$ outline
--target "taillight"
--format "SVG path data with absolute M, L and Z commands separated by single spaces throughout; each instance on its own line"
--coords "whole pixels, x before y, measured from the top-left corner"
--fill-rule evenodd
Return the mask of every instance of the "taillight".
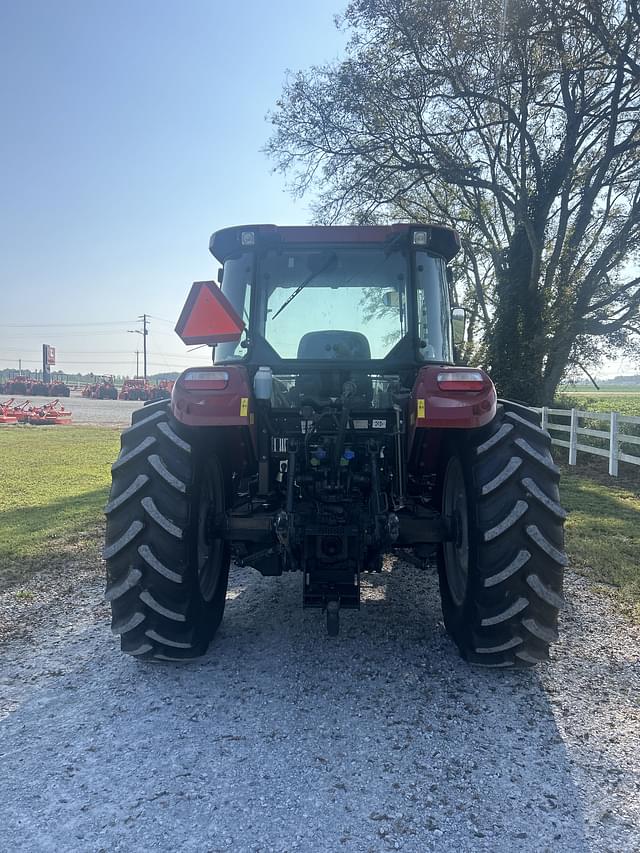
M 438 387 L 444 391 L 481 391 L 485 386 L 483 375 L 479 370 L 468 370 L 466 371 L 445 371 L 438 373 L 437 378 Z
M 186 389 L 197 390 L 222 390 L 227 387 L 229 379 L 228 371 L 212 369 L 188 369 L 181 378 L 181 383 Z

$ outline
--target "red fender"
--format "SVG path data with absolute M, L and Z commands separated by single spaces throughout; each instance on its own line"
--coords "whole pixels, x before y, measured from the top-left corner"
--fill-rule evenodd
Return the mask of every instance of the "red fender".
M 408 409 L 408 443 L 411 450 L 418 429 L 475 429 L 486 425 L 496 416 L 497 395 L 492 381 L 485 372 L 476 368 L 430 365 L 420 369 L 410 397 Z M 465 378 L 473 377 L 472 381 L 464 381 Z

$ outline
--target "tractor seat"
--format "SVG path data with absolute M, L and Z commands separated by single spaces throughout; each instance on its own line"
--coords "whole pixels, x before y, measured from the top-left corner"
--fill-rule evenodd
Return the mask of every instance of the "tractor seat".
M 371 356 L 370 346 L 366 336 L 358 332 L 335 330 L 309 332 L 303 335 L 299 343 L 297 354 L 297 359 L 315 359 L 369 360 Z
M 325 360 L 335 362 L 353 360 L 367 361 L 371 359 L 370 345 L 365 335 L 358 332 L 337 330 L 307 332 L 300 340 L 296 357 L 301 360 Z M 340 369 L 337 364 L 335 368 L 327 366 L 327 370 L 298 376 L 295 383 L 295 395 L 298 399 L 305 396 L 321 399 L 340 396 L 345 382 L 351 380 L 357 385 L 358 395 L 370 402 L 373 394 L 372 381 L 367 372 Z

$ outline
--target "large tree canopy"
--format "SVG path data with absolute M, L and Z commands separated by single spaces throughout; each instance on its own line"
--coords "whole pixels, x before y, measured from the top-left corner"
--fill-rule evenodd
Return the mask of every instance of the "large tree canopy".
M 271 118 L 275 129 L 267 147 L 278 168 L 292 175 L 295 193 L 315 192 L 320 221 L 377 221 L 395 218 L 445 221 L 457 227 L 463 240 L 462 285 L 476 338 L 484 341 L 480 354 L 503 394 L 533 403 L 550 400 L 569 363 L 590 362 L 603 345 L 621 345 L 640 330 L 640 278 L 636 267 L 640 242 L 640 13 L 634 0 L 352 0 L 341 22 L 352 33 L 344 60 L 291 76 Z

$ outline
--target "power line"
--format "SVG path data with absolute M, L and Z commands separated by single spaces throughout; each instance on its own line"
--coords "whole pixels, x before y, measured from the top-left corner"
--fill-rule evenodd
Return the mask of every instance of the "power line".
M 167 320 L 169 319 L 159 317 L 155 315 L 148 314 L 147 316 L 151 318 L 152 319 L 158 320 L 162 322 L 168 323 L 175 326 L 176 322 L 175 320 Z
M 65 337 L 77 336 L 84 337 L 99 335 L 103 335 L 112 336 L 127 332 L 124 326 L 120 329 L 92 329 L 88 333 L 76 331 L 52 332 Z M 160 335 L 174 338 L 177 336 L 175 331 L 162 330 L 155 330 L 153 335 Z M 2 337 L 3 340 L 9 338 L 22 340 L 25 334 L 3 334 Z M 46 332 L 34 331 L 26 334 L 30 337 L 40 336 Z M 136 320 L 132 320 L 130 324 L 136 323 Z
M 95 326 L 125 325 L 128 323 L 135 322 L 135 320 L 120 320 L 117 321 L 83 322 L 73 323 L 51 323 L 51 322 L 31 324 L 0 324 L 1 328 L 44 328 L 48 329 L 55 328 L 65 328 Z
M 136 351 L 130 350 L 111 352 L 110 351 L 89 353 L 82 351 L 71 352 L 66 350 L 63 352 L 59 352 L 58 356 L 61 361 L 67 362 L 72 360 L 68 356 L 82 356 L 84 360 L 93 360 L 94 356 L 115 355 L 129 355 Z M 14 360 L 26 349 L 20 349 L 16 350 L 7 350 L 0 352 L 0 359 Z M 180 355 L 176 354 L 167 356 L 163 351 L 155 350 L 163 359 L 178 360 L 187 358 L 187 355 Z M 79 362 L 79 358 L 74 360 Z M 187 352 L 194 352 L 192 350 Z
M 59 333 L 65 337 L 92 337 L 101 335 L 104 336 L 112 336 L 127 332 L 124 328 L 120 330 L 93 330 L 90 332 L 67 332 Z M 6 335 L 2 334 L 2 339 L 23 340 L 25 339 L 25 335 Z M 34 332 L 29 335 L 29 337 L 43 336 L 44 332 Z
M 135 353 L 132 351 L 130 358 L 125 360 L 115 360 L 117 359 L 104 360 L 91 358 L 81 359 L 61 359 L 61 364 L 99 364 L 103 365 L 116 364 L 127 364 L 131 362 Z M 149 361 L 149 364 L 157 366 L 167 365 L 170 362 L 176 365 L 192 364 L 192 361 L 185 361 L 185 359 L 180 357 L 169 357 L 161 361 Z M 41 364 L 41 360 L 37 359 L 26 359 L 22 358 L 21 361 L 27 364 Z M 0 359 L 7 361 L 17 361 L 15 357 L 7 357 L 0 355 Z
M 111 337 L 126 333 L 127 329 L 109 331 L 93 330 L 87 333 L 73 332 L 65 332 L 60 334 L 60 337 L 68 338 L 69 337 L 93 338 L 96 336 L 107 336 Z M 2 341 L 25 341 L 25 335 L 8 335 L 2 334 Z M 176 336 L 176 332 L 165 332 L 156 330 L 152 333 L 155 336 L 159 335 L 171 338 L 175 340 Z M 37 334 L 39 338 L 41 333 L 33 333 L 27 337 L 34 338 Z
M 110 350 L 102 351 L 72 351 L 65 349 L 60 351 L 63 356 L 72 355 L 121 355 L 128 354 L 130 350 L 126 350 L 114 351 Z M 26 350 L 32 350 L 33 346 L 24 346 L 22 347 L 4 347 L 2 350 L 3 353 L 10 352 L 20 353 Z

